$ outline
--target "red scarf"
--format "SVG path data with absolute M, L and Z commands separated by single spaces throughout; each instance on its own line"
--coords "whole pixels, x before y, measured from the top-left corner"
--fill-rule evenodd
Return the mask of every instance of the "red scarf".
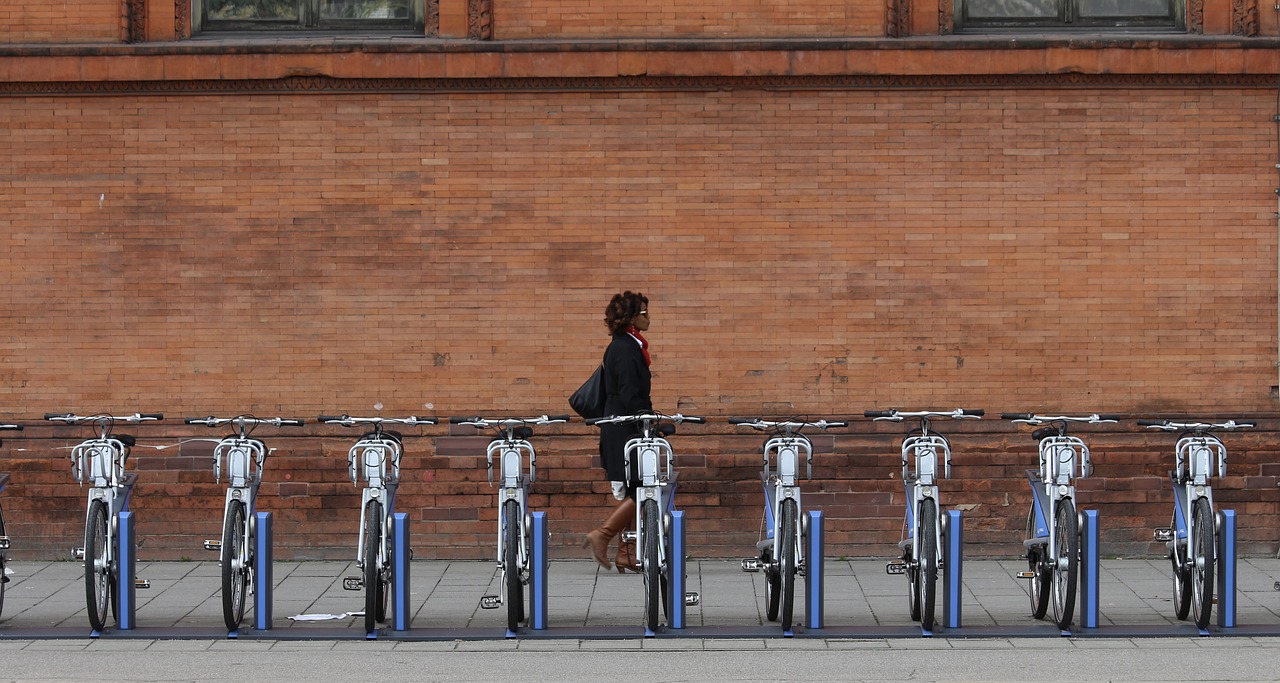
M 644 359 L 647 367 L 651 365 L 651 358 L 648 349 L 649 345 L 647 341 L 634 326 L 628 326 L 625 331 L 639 342 L 641 346 Z

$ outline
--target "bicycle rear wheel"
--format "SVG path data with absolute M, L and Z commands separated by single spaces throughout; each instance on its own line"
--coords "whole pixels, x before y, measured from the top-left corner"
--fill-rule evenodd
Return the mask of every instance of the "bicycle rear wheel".
M 245 545 L 246 521 L 244 504 L 239 501 L 232 501 L 226 517 L 222 536 L 221 555 L 222 599 L 225 626 L 231 631 L 238 630 L 243 617 L 246 591 L 248 580 L 247 554 Z
M 524 603 L 519 554 L 520 532 L 521 526 L 519 501 L 509 500 L 503 504 L 503 567 L 504 599 L 507 609 L 507 627 L 509 631 L 515 632 L 524 618 Z
M 9 580 L 5 573 L 5 567 L 7 560 L 7 551 L 0 551 L 0 615 L 3 614 L 4 597 L 5 587 Z M 7 536 L 3 518 L 2 510 L 0 510 L 0 536 Z
M 922 503 L 920 511 L 920 524 L 917 531 L 920 550 L 919 577 L 921 625 L 924 630 L 931 631 L 934 625 L 936 585 L 938 568 L 937 545 L 937 504 L 932 498 L 925 498 Z
M 1027 549 L 1028 570 L 1033 573 L 1029 587 L 1029 596 L 1033 619 L 1043 619 L 1047 611 L 1050 593 L 1048 572 L 1047 574 L 1043 561 L 1046 545 L 1036 544 Z M 1036 539 L 1036 509 L 1034 505 L 1029 509 L 1025 539 Z
M 797 505 L 795 500 L 787 499 L 782 502 L 780 525 L 778 531 L 780 536 L 779 545 L 779 565 L 781 589 L 781 625 L 784 632 L 791 630 L 794 610 L 794 592 L 797 569 L 796 550 Z
M 376 501 L 372 501 L 366 506 L 365 532 L 363 558 L 364 560 L 363 575 L 365 594 L 365 608 L 364 621 L 366 633 L 372 633 L 376 630 L 379 620 L 385 618 L 385 604 L 386 594 L 383 587 L 379 557 L 379 551 L 382 538 L 382 505 Z
M 105 628 L 107 615 L 113 592 L 113 579 L 108 552 L 108 517 L 106 504 L 100 500 L 94 500 L 90 504 L 85 533 L 84 557 L 87 611 L 91 627 L 94 631 L 101 631 Z
M 1065 630 L 1069 628 L 1072 621 L 1077 586 L 1078 570 L 1078 520 L 1073 501 L 1069 498 L 1064 498 L 1057 502 L 1055 529 L 1055 546 L 1056 562 L 1052 567 L 1053 601 L 1055 621 L 1059 629 Z
M 764 566 L 766 598 L 766 618 L 772 622 L 778 620 L 780 604 L 781 584 L 780 573 L 774 563 L 774 554 L 767 550 L 765 556 L 761 559 Z M 775 545 L 779 542 L 775 539 Z
M 1194 620 L 1197 627 L 1202 630 L 1207 628 L 1210 618 L 1213 600 L 1215 575 L 1215 539 L 1213 514 L 1207 499 L 1201 498 L 1194 503 L 1193 512 L 1195 522 L 1190 535 L 1192 558 L 1191 574 L 1194 600 L 1192 602 Z
M 1176 617 L 1180 620 L 1185 620 L 1190 612 L 1191 598 L 1191 579 L 1186 558 L 1190 539 L 1177 539 L 1176 534 L 1176 518 L 1170 523 L 1170 528 L 1175 530 L 1175 538 L 1170 543 L 1169 557 L 1172 565 L 1173 593 L 1173 600 Z
M 642 561 L 645 584 L 645 626 L 650 631 L 657 631 L 659 624 L 659 613 L 661 572 L 658 553 L 660 521 L 657 502 L 653 500 L 644 500 L 641 521 L 644 545 Z

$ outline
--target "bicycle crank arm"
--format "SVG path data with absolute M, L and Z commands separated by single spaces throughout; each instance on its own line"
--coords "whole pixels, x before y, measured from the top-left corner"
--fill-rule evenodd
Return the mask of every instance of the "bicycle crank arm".
M 203 546 L 205 550 L 216 551 L 220 551 L 222 547 L 222 542 L 219 540 L 204 540 Z
M 345 577 L 342 582 L 343 589 L 349 591 L 359 591 L 363 590 L 364 586 L 363 578 L 358 576 L 352 577 Z
M 748 558 L 741 560 L 741 567 L 743 572 L 756 573 L 762 570 L 765 565 L 759 558 Z
M 498 609 L 503 605 L 503 601 L 501 595 L 486 595 L 481 598 L 480 603 L 481 609 Z
M 1153 532 L 1154 541 L 1159 542 L 1169 542 L 1174 540 L 1174 531 L 1170 528 L 1155 528 Z
M 906 573 L 908 569 L 908 564 L 904 562 L 889 562 L 886 566 L 886 573 L 890 575 L 901 575 Z

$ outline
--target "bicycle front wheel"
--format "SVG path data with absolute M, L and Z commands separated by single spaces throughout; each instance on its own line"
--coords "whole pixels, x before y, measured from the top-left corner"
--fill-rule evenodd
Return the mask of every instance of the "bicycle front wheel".
M 364 621 L 366 633 L 373 633 L 377 628 L 378 621 L 385 616 L 386 602 L 386 593 L 383 586 L 379 554 L 382 537 L 382 505 L 376 501 L 371 501 L 366 508 L 364 548 L 363 557 L 364 561 L 363 578 L 365 593 L 365 608 Z
M 795 500 L 787 499 L 782 502 L 778 547 L 780 564 L 781 602 L 781 625 L 784 632 L 791 630 L 794 610 L 794 593 L 797 568 L 796 554 L 797 542 L 796 534 L 797 526 L 797 505 Z
M 503 518 L 504 545 L 503 560 L 504 598 L 507 608 L 507 629 L 513 632 L 517 630 L 524 617 L 523 585 L 521 581 L 521 570 L 519 554 L 521 519 L 519 501 L 509 500 L 504 503 L 502 512 Z
M 1206 629 L 1209 623 L 1213 599 L 1215 575 L 1215 539 L 1213 514 L 1208 499 L 1202 498 L 1194 502 L 1193 511 L 1194 523 L 1190 535 L 1192 559 L 1191 574 L 1192 583 L 1194 619 L 1197 629 Z
M 920 512 L 920 522 L 917 531 L 920 550 L 919 567 L 919 600 L 922 628 L 927 631 L 931 631 L 934 625 L 936 585 L 938 570 L 937 544 L 938 540 L 937 528 L 938 516 L 936 500 L 927 498 L 922 501 Z
M 221 549 L 222 599 L 225 626 L 231 631 L 238 630 L 243 617 L 246 591 L 248 582 L 247 551 L 245 542 L 246 530 L 246 521 L 244 504 L 239 501 L 232 501 L 224 522 Z
M 1055 549 L 1056 561 L 1051 568 L 1053 580 L 1053 602 L 1055 621 L 1059 629 L 1065 630 L 1069 628 L 1072 621 L 1077 586 L 1078 570 L 1078 520 L 1073 501 L 1069 498 L 1062 498 L 1057 504 L 1055 527 Z
M 94 500 L 90 504 L 85 533 L 84 557 L 87 610 L 91 628 L 96 631 L 101 631 L 105 628 L 108 608 L 112 601 L 113 579 L 108 552 L 108 516 L 106 504 L 100 500 Z
M 659 624 L 660 583 L 662 576 L 658 553 L 660 520 L 657 502 L 651 499 L 643 501 L 641 522 L 644 545 L 642 561 L 645 584 L 645 626 L 650 631 L 657 631 Z

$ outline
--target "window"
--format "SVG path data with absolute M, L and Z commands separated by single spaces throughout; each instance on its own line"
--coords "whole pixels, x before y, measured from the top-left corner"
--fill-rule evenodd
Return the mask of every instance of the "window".
M 956 21 L 957 29 L 1025 28 L 1030 29 L 1055 28 L 1127 28 L 1153 30 L 1181 30 L 1185 28 L 1184 0 L 956 0 L 959 12 Z
M 275 30 L 372 30 L 420 29 L 423 25 L 422 16 L 423 0 L 195 0 L 196 8 L 194 15 L 196 31 Z

